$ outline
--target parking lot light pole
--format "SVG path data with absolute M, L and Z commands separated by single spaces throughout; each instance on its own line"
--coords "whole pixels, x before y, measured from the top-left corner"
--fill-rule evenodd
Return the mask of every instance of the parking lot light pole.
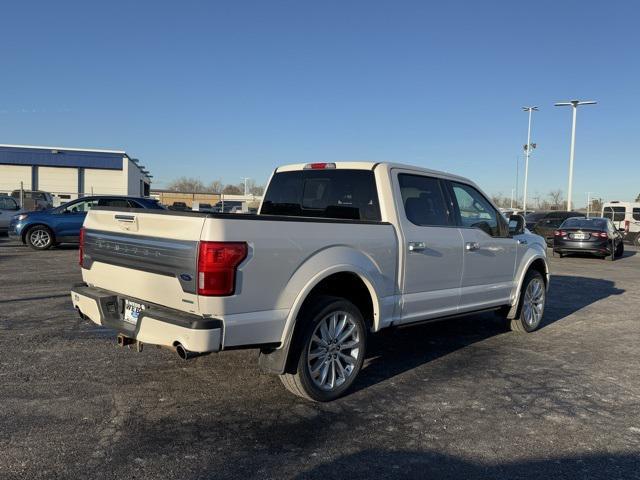
M 591 201 L 590 194 L 594 192 L 587 192 L 587 218 L 589 218 L 590 214 Z
M 244 195 L 246 198 L 247 194 L 247 181 L 251 178 L 249 177 L 241 177 L 242 180 L 243 178 L 244 186 Z
M 534 106 L 530 106 L 528 107 L 522 107 L 523 110 L 528 112 L 528 128 L 527 143 L 524 147 L 525 153 L 525 172 L 524 183 L 523 206 L 523 212 L 526 216 L 527 195 L 528 181 L 528 172 L 529 160 L 530 152 L 532 148 L 531 139 L 531 133 L 532 111 L 538 111 L 538 107 Z
M 588 101 L 572 100 L 568 102 L 561 102 L 555 103 L 555 106 L 572 106 L 572 120 L 571 143 L 570 149 L 569 172 L 569 176 L 567 198 L 567 211 L 571 211 L 572 201 L 573 166 L 574 162 L 575 144 L 576 125 L 577 109 L 578 105 L 587 105 L 596 104 L 596 101 Z

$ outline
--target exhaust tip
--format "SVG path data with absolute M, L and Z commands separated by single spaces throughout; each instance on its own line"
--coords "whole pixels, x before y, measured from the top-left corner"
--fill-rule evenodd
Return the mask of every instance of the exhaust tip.
M 177 344 L 176 347 L 176 352 L 179 357 L 183 360 L 187 360 L 189 357 L 189 353 L 184 347 L 182 344 Z

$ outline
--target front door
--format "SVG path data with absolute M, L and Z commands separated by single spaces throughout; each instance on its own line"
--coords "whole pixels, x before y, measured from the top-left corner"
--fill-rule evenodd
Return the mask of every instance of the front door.
M 455 225 L 445 195 L 443 182 L 437 178 L 402 170 L 393 170 L 395 193 L 401 231 L 404 241 L 400 249 L 403 263 L 401 323 L 408 323 L 453 314 L 457 312 L 462 274 L 463 247 L 461 234 Z
M 464 244 L 463 270 L 459 312 L 471 311 L 509 304 L 512 291 L 513 290 L 518 242 L 509 236 L 507 220 L 497 211 L 481 192 L 471 185 L 450 181 L 450 192 L 455 204 L 455 212 Z

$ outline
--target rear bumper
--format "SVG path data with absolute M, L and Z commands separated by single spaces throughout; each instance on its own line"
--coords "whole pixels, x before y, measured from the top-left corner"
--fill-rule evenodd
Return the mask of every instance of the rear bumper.
M 82 285 L 74 287 L 71 291 L 71 298 L 74 306 L 77 310 L 96 324 L 116 330 L 120 334 L 143 343 L 153 344 L 171 347 L 181 344 L 186 350 L 199 353 L 216 352 L 221 350 L 223 327 L 222 320 L 203 317 L 179 311 L 151 305 L 145 305 L 145 310 L 141 311 L 136 324 L 125 322 L 123 318 L 124 302 L 126 298 L 115 293 L 98 288 Z M 144 304 L 145 302 L 131 298 L 130 300 Z
M 585 242 L 570 240 L 555 239 L 553 243 L 553 250 L 560 253 L 588 253 L 600 255 L 606 255 L 611 253 L 612 243 L 610 240 L 605 239 L 594 241 L 583 241 Z

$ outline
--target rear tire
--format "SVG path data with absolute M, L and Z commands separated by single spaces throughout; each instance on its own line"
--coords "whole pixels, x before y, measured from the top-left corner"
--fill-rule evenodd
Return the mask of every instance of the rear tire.
M 36 225 L 28 230 L 25 236 L 25 240 L 28 246 L 36 250 L 46 250 L 50 248 L 54 245 L 54 236 L 52 231 L 47 227 L 43 225 Z
M 546 303 L 546 289 L 543 277 L 537 270 L 529 270 L 526 275 L 522 285 L 516 317 L 510 320 L 510 330 L 521 333 L 529 333 L 537 330 L 540 326 L 543 316 Z
M 324 402 L 335 400 L 344 394 L 353 383 L 362 366 L 366 349 L 366 339 L 367 329 L 361 313 L 353 303 L 337 297 L 322 296 L 314 300 L 312 305 L 298 319 L 301 328 L 292 345 L 291 357 L 293 373 L 286 373 L 280 376 L 282 383 L 291 393 L 311 401 Z
M 621 241 L 618 246 L 615 250 L 615 254 L 616 258 L 621 258 L 624 254 L 624 245 L 622 241 Z

